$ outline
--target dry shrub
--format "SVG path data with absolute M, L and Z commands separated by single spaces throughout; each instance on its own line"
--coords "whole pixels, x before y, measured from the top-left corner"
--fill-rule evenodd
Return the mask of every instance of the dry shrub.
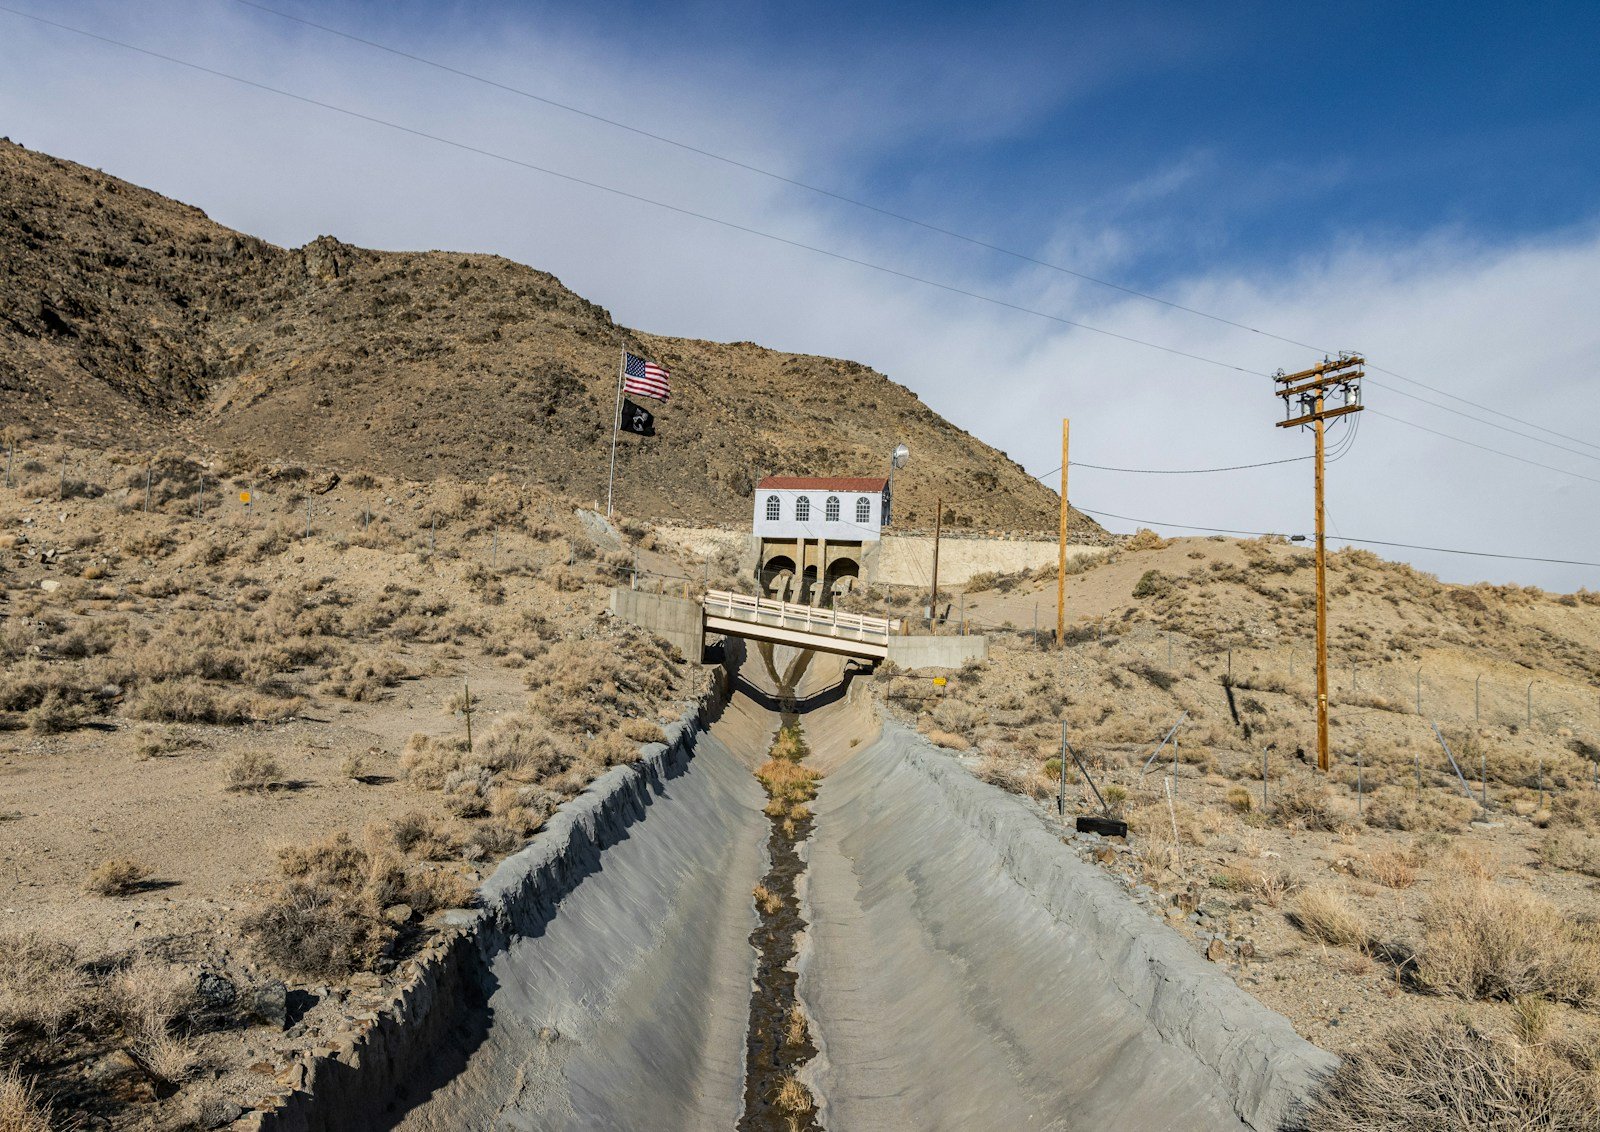
M 229 724 L 244 722 L 249 716 L 249 704 L 239 697 L 225 696 L 196 679 L 185 678 L 147 685 L 136 694 L 129 708 L 129 714 L 135 719 L 151 722 Z
M 1586 1008 L 1600 1003 L 1600 933 L 1591 925 L 1576 924 L 1544 897 L 1492 881 L 1468 878 L 1452 882 L 1432 896 L 1422 911 L 1423 941 L 1417 956 L 1416 976 L 1423 985 L 1467 999 L 1514 999 L 1532 994 Z
M 1567 827 L 1586 830 L 1600 829 L 1600 793 L 1586 789 L 1574 789 L 1554 793 L 1549 802 L 1550 815 L 1546 824 L 1552 827 Z
M 1133 551 L 1159 550 L 1168 546 L 1170 542 L 1147 528 L 1139 528 L 1124 544 L 1126 550 Z
M 364 849 L 356 845 L 347 833 L 341 831 L 329 837 L 306 846 L 286 846 L 278 849 L 279 870 L 285 877 L 348 890 L 359 888 L 367 879 L 369 868 L 369 855 Z
M 107 984 L 100 1005 L 106 1016 L 118 1024 L 135 1054 L 151 1073 L 167 1082 L 178 1082 L 186 1076 L 198 1060 L 197 1051 L 191 1042 L 173 1031 L 174 1024 L 195 1008 L 196 1002 L 192 974 L 183 968 L 163 965 L 142 958 L 115 973 Z
M 410 784 L 418 789 L 435 790 L 442 789 L 448 775 L 460 767 L 465 746 L 465 741 L 448 738 L 433 738 L 421 733 L 413 733 L 400 756 L 400 766 Z
M 1350 947 L 1363 952 L 1370 950 L 1374 934 L 1368 920 L 1350 901 L 1347 893 L 1321 886 L 1302 889 L 1291 901 L 1289 919 L 1298 928 L 1314 938 L 1331 945 Z
M 200 1060 L 198 1051 L 194 1044 L 185 1037 L 162 1030 L 135 1041 L 133 1048 L 139 1059 L 152 1074 L 166 1082 L 173 1083 L 182 1081 Z
M 1274 785 L 1271 795 L 1272 813 L 1279 823 L 1297 825 L 1307 830 L 1335 832 L 1347 824 L 1335 809 L 1326 783 L 1305 774 L 1295 774 L 1287 777 Z
M 1418 865 L 1413 852 L 1385 849 L 1367 855 L 1359 862 L 1358 869 L 1363 877 L 1393 889 L 1401 889 L 1411 886 L 1417 878 Z
M 243 919 L 242 925 L 264 960 L 285 971 L 313 978 L 336 978 L 372 968 L 388 944 L 391 933 L 364 900 L 328 887 L 302 881 L 289 881 Z
M 1242 814 L 1251 812 L 1254 805 L 1254 796 L 1249 789 L 1241 785 L 1234 785 L 1229 788 L 1226 795 L 1227 804 L 1236 813 Z
M 1232 870 L 1237 879 L 1239 887 L 1259 897 L 1271 907 L 1277 908 L 1291 895 L 1299 890 L 1299 884 L 1291 872 L 1285 868 L 1273 869 L 1262 869 L 1246 865 Z
M 503 774 L 514 782 L 539 782 L 560 773 L 572 765 L 575 755 L 571 741 L 551 730 L 541 719 L 518 714 L 499 718 L 477 744 L 471 758 L 473 763 Z
M 1600 1087 L 1595 1076 L 1544 1049 L 1507 1036 L 1491 1035 L 1456 1020 L 1440 1020 L 1395 1027 L 1368 1045 L 1351 1052 L 1313 1100 L 1303 1126 L 1310 1132 L 1565 1132 L 1590 1132 L 1600 1126 Z
M 422 915 L 446 908 L 470 907 L 477 896 L 476 883 L 470 878 L 453 870 L 426 867 L 408 872 L 404 901 Z
M 971 744 L 964 736 L 947 731 L 934 728 L 925 732 L 925 737 L 931 742 L 944 748 L 959 751 L 969 750 Z
M 671 691 L 682 670 L 682 662 L 668 643 L 628 626 L 619 626 L 614 634 L 557 641 L 525 677 L 531 690 L 527 706 L 530 713 L 544 717 L 555 730 L 574 736 L 589 732 L 603 734 L 616 731 L 622 720 L 644 714 Z
M 79 965 L 76 951 L 71 945 L 30 932 L 26 933 L 0 933 L 0 1028 L 33 1031 L 53 1039 L 86 1004 L 91 981 Z
M 150 874 L 151 870 L 146 865 L 129 858 L 111 858 L 98 865 L 84 881 L 84 890 L 90 894 L 109 897 L 126 895 L 136 890 Z
M 455 857 L 459 848 L 454 834 L 445 823 L 436 818 L 417 811 L 411 811 L 392 820 L 385 825 L 374 826 L 369 841 L 388 842 L 403 854 L 429 860 L 448 860 Z
M 663 743 L 667 740 L 665 733 L 660 725 L 648 719 L 632 719 L 624 722 L 621 729 L 622 735 L 629 741 L 635 744 Z
M 372 661 L 353 661 L 335 668 L 329 672 L 324 687 L 333 694 L 355 702 L 373 702 L 383 698 L 388 689 L 410 674 L 404 666 L 385 660 Z
M 969 732 L 987 722 L 987 715 L 983 710 L 953 697 L 946 696 L 939 701 L 932 711 L 932 717 L 935 724 L 940 730 L 960 733 Z
M 1600 878 L 1600 838 L 1578 832 L 1561 830 L 1549 832 L 1543 839 L 1538 850 L 1544 864 L 1551 867 L 1579 872 Z
M 227 789 L 235 791 L 265 791 L 283 785 L 284 777 L 281 766 L 270 756 L 260 751 L 249 750 L 237 754 L 225 764 L 224 775 Z
M 1365 823 L 1375 828 L 1395 829 L 1407 831 L 1458 831 L 1478 813 L 1477 805 L 1458 793 L 1436 790 L 1425 790 L 1419 800 L 1414 791 L 1396 787 L 1382 787 L 1368 796 L 1364 808 Z
M 53 1114 L 51 1108 L 36 1096 L 33 1080 L 23 1078 L 16 1066 L 8 1066 L 0 1078 L 0 1132 L 51 1132 L 53 1125 Z

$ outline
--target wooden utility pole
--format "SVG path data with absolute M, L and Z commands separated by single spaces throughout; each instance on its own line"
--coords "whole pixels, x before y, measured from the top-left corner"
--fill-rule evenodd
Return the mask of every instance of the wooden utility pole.
M 1276 374 L 1277 394 L 1284 399 L 1286 417 L 1277 427 L 1313 426 L 1315 441 L 1315 511 L 1317 738 L 1319 771 L 1330 770 L 1328 708 L 1327 641 L 1327 613 L 1324 484 L 1325 421 L 1361 410 L 1359 379 L 1364 376 L 1362 356 L 1342 356 L 1338 361 L 1327 361 L 1295 374 Z M 1341 394 L 1342 406 L 1326 409 L 1326 397 L 1334 390 Z
M 935 623 L 937 616 L 939 552 L 942 526 L 943 500 L 939 498 L 936 505 L 936 515 L 935 538 L 933 552 L 929 618 L 930 630 Z
M 1058 648 L 1064 647 L 1065 627 L 1064 599 L 1066 568 L 1066 546 L 1069 510 L 1068 497 L 1069 445 L 1070 419 L 1062 419 L 1062 463 L 1061 469 L 1058 563 L 1058 582 L 1056 644 Z

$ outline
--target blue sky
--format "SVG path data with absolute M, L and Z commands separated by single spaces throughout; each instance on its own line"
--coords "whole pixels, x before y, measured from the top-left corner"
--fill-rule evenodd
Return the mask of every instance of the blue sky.
M 1363 349 L 1376 365 L 1575 437 L 1516 436 L 1404 396 L 1438 396 L 1375 373 L 1356 446 L 1330 473 L 1330 514 L 1336 534 L 1600 562 L 1600 381 L 1600 187 L 1600 5 L 734 5 L 265 3 L 781 174 L 1319 347 Z M 294 246 L 325 232 L 371 247 L 488 250 L 542 267 L 638 328 L 856 358 L 914 389 L 934 408 L 1042 474 L 1057 464 L 1057 420 L 1070 414 L 1080 460 L 1141 467 L 1201 467 L 1304 454 L 1308 440 L 1276 429 L 1270 382 L 863 269 L 313 108 L 0 13 L 0 133 L 198 204 L 221 222 Z M 884 266 L 1260 373 L 1306 366 L 1320 355 L 993 253 L 298 25 L 232 0 L 3 0 L 6 4 L 261 82 Z M 1218 476 L 1075 475 L 1073 502 L 1120 514 L 1212 526 L 1291 531 L 1309 528 L 1309 469 L 1297 466 Z M 1495 579 L 1600 589 L 1600 569 L 1397 552 L 1451 580 Z

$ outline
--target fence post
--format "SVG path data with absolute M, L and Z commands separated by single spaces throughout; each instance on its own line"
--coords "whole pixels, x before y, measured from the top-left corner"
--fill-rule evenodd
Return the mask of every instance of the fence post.
M 63 453 L 60 477 L 60 485 L 59 494 L 61 501 L 65 500 L 68 460 L 66 453 Z
M 430 540 L 429 544 L 430 550 L 430 554 L 434 553 L 436 549 L 436 537 L 437 517 L 435 516 L 431 519 L 430 532 Z
M 1358 820 L 1362 818 L 1363 804 L 1363 765 L 1362 754 L 1358 750 L 1357 759 L 1357 789 L 1358 811 Z
M 1262 748 L 1262 780 L 1263 784 L 1262 795 L 1262 808 L 1264 812 L 1267 809 L 1269 801 L 1268 782 L 1268 751 L 1266 747 Z
M 1058 814 L 1064 821 L 1066 775 L 1065 760 L 1067 756 L 1066 743 L 1067 724 L 1064 718 L 1061 722 L 1061 736 L 1060 769 L 1058 789 Z
M 308 498 L 306 502 L 305 531 L 305 538 L 309 539 L 311 532 L 311 527 L 312 505 L 311 500 Z
M 147 474 L 146 491 L 144 511 L 148 514 L 151 508 L 151 504 L 153 473 L 153 462 L 147 464 Z

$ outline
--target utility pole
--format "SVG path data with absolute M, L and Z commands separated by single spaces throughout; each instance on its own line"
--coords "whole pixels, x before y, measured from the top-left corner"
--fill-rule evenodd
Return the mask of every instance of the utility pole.
M 1058 610 L 1056 634 L 1056 644 L 1058 648 L 1064 647 L 1065 628 L 1064 605 L 1066 550 L 1069 508 L 1068 501 L 1069 439 L 1070 419 L 1062 419 L 1062 461 L 1061 472 L 1058 562 Z
M 932 565 L 932 573 L 930 603 L 930 631 L 937 618 L 939 551 L 942 526 L 943 500 L 939 498 L 936 505 L 936 521 Z
M 1275 374 L 1276 394 L 1283 398 L 1286 418 L 1276 426 L 1286 428 L 1312 425 L 1315 438 L 1315 543 L 1318 769 L 1326 773 L 1330 768 L 1328 725 L 1327 614 L 1324 486 L 1325 421 L 1361 411 L 1359 379 L 1364 376 L 1364 358 L 1351 354 L 1293 374 Z M 1329 409 L 1326 404 L 1330 392 L 1340 394 L 1341 406 Z

